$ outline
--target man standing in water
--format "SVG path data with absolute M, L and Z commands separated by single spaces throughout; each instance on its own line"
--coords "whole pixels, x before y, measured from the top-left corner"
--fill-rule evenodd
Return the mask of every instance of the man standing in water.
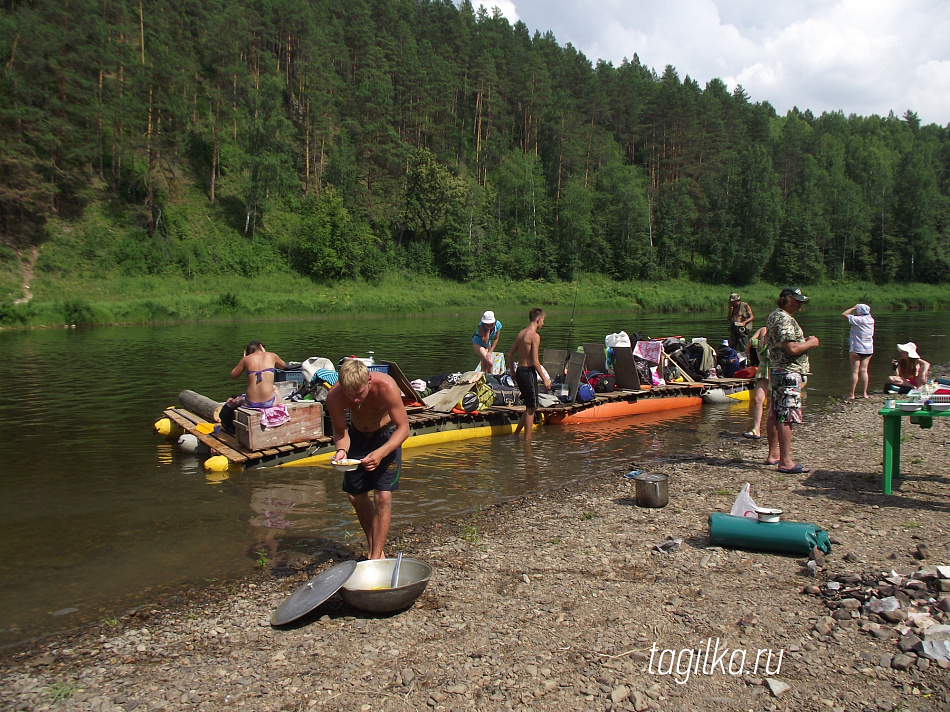
M 367 539 L 368 559 L 384 559 L 384 548 L 390 527 L 392 491 L 397 490 L 401 467 L 401 445 L 409 435 L 408 417 L 398 386 L 389 375 L 378 372 L 369 372 L 365 364 L 356 359 L 346 359 L 340 367 L 338 381 L 328 393 L 326 404 L 332 422 L 334 443 L 336 448 L 333 460 L 360 459 L 360 464 L 355 470 L 344 473 L 342 489 L 347 492 Z M 350 411 L 350 427 L 346 421 L 346 410 Z M 370 490 L 374 490 L 373 500 L 369 496 Z
M 802 329 L 794 317 L 809 300 L 798 288 L 786 288 L 781 293 L 776 308 L 767 318 L 767 337 L 769 345 L 771 396 L 767 425 L 769 452 L 766 464 L 777 464 L 779 472 L 792 474 L 809 473 L 809 469 L 795 463 L 791 456 L 792 424 L 802 424 L 802 410 L 801 395 L 803 378 L 809 371 L 808 350 L 820 346 L 817 336 L 805 337 Z
M 514 433 L 517 437 L 523 428 L 525 432 L 525 442 L 530 442 L 535 413 L 538 406 L 538 391 L 537 380 L 540 376 L 546 388 L 550 389 L 551 383 L 546 371 L 542 368 L 539 358 L 540 337 L 537 331 L 544 325 L 545 315 L 543 309 L 535 307 L 529 313 L 529 325 L 520 332 L 508 354 L 508 358 L 513 376 L 520 389 L 522 401 L 525 408 Z M 517 369 L 514 355 L 517 351 Z
M 748 303 L 741 301 L 739 293 L 731 293 L 728 310 L 730 338 L 730 345 L 738 352 L 745 352 L 748 346 L 754 315 L 752 310 Z
M 274 353 L 267 352 L 264 346 L 258 341 L 252 341 L 247 346 L 243 357 L 233 369 L 230 375 L 232 380 L 237 380 L 246 370 L 248 379 L 243 407 L 259 409 L 265 409 L 273 406 L 279 395 L 275 385 L 275 368 L 285 368 L 285 362 Z

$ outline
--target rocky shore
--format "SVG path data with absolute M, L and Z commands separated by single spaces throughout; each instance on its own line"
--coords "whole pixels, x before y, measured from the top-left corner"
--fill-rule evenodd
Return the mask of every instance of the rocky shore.
M 868 401 L 835 404 L 796 431 L 795 458 L 812 472 L 787 476 L 764 464 L 765 441 L 747 442 L 736 433 L 722 433 L 714 447 L 670 461 L 630 463 L 626 469 L 575 483 L 571 488 L 541 492 L 452 521 L 396 534 L 390 549 L 433 564 L 431 585 L 413 607 L 392 616 L 372 616 L 348 607 L 337 595 L 288 628 L 273 628 L 269 616 L 299 585 L 341 558 L 280 563 L 257 578 L 183 596 L 169 605 L 141 608 L 94 628 L 2 652 L 0 707 L 11 710 L 439 710 L 942 710 L 950 709 L 950 663 L 923 655 L 924 627 L 950 624 L 950 582 L 938 566 L 950 565 L 950 428 L 940 419 L 928 430 L 904 422 L 902 471 L 891 496 L 882 495 L 880 394 Z M 833 550 L 809 565 L 809 557 L 709 547 L 708 514 L 728 510 L 745 481 L 759 505 L 781 507 L 784 519 L 815 523 L 830 532 Z M 636 507 L 633 483 L 622 475 L 633 467 L 670 475 L 670 504 L 661 510 Z M 682 539 L 670 554 L 657 550 L 657 544 Z

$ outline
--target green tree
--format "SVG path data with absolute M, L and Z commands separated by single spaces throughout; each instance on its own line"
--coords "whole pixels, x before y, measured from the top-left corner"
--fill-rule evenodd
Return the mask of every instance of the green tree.
M 282 110 L 283 88 L 281 80 L 271 74 L 260 74 L 257 87 L 252 87 L 248 93 L 245 107 L 245 135 L 244 152 L 240 159 L 240 168 L 244 177 L 243 190 L 245 205 L 245 214 L 244 232 L 253 236 L 255 229 L 261 222 L 268 202 L 289 192 L 298 184 L 293 162 L 295 129 Z
M 333 187 L 329 185 L 319 196 L 306 198 L 293 204 L 300 217 L 300 223 L 295 236 L 296 250 L 296 262 L 299 270 L 315 279 L 328 281 L 359 276 L 375 277 L 379 264 L 377 241 L 368 226 L 352 216 Z M 361 268 L 364 264 L 368 271 L 361 274 Z

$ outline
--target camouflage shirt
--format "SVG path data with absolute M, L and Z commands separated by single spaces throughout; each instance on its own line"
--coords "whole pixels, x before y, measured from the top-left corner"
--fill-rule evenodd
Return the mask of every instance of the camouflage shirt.
M 787 312 L 781 308 L 776 308 L 767 319 L 767 340 L 769 344 L 769 354 L 772 369 L 782 369 L 803 375 L 809 373 L 810 367 L 807 352 L 803 352 L 797 356 L 791 356 L 782 348 L 785 342 L 805 342 L 804 333 L 797 321 Z

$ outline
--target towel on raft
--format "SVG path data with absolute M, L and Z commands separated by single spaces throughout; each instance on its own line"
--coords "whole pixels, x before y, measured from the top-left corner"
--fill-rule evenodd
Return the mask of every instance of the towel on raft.
M 660 363 L 662 351 L 662 343 L 655 341 L 641 341 L 636 342 L 633 351 L 634 355 L 652 363 L 656 364 Z
M 286 407 L 283 403 L 279 403 L 271 407 L 260 410 L 260 421 L 262 429 L 278 427 L 291 420 Z

